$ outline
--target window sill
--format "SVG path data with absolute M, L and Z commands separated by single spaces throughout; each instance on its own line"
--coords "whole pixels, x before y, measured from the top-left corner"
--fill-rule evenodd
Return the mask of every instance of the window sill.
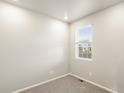
M 92 61 L 92 59 L 84 58 L 78 58 L 80 57 L 77 58 L 75 59 L 87 61 Z

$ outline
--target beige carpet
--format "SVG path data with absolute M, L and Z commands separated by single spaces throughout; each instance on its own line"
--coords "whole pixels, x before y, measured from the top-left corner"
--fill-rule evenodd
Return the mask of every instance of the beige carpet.
M 49 83 L 47 83 L 45 84 L 31 89 L 23 92 L 19 92 L 22 93 L 111 93 L 107 91 L 93 85 L 86 82 L 79 82 L 81 81 L 76 78 L 71 76 L 66 76 L 66 77 L 53 81 Z

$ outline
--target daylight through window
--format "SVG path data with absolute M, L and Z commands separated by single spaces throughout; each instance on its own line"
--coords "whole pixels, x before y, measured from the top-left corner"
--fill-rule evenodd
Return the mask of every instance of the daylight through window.
M 83 27 L 76 32 L 76 57 L 80 59 L 92 60 L 92 26 L 90 25 L 88 26 Z

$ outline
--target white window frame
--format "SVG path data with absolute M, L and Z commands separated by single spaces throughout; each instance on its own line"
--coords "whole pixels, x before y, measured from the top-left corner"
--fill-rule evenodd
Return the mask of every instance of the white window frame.
M 80 29 L 87 28 L 87 27 L 91 27 L 92 28 L 92 32 L 93 34 L 93 30 L 92 25 L 86 25 L 82 27 L 80 27 L 77 31 L 76 29 L 75 36 L 75 55 L 76 59 L 82 60 L 91 61 L 93 60 L 93 52 L 92 54 L 93 50 L 93 47 L 91 42 L 91 47 L 92 49 L 91 50 L 92 58 L 83 58 L 79 57 L 79 53 L 78 44 L 76 43 L 79 43 L 78 37 L 79 33 L 78 35 Z

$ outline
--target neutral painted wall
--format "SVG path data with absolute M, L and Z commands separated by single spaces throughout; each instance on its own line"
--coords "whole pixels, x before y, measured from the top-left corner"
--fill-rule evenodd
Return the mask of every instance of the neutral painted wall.
M 68 71 L 68 67 L 67 69 L 68 63 L 68 24 L 59 21 L 40 14 L 29 11 L 3 2 L 0 2 L 0 93 L 10 93 L 13 91 L 44 81 L 67 73 Z
M 124 64 L 124 3 L 122 3 L 117 5 L 100 12 L 96 13 L 85 18 L 75 22 L 70 25 L 70 62 L 70 69 L 71 73 L 75 74 L 79 76 L 92 81 L 99 84 L 111 89 L 115 91 L 119 91 L 119 93 L 124 93 L 124 76 L 123 72 Z M 79 60 L 75 58 L 75 30 L 76 32 L 78 28 L 91 24 L 93 25 L 93 61 Z M 89 74 L 90 72 L 90 76 Z

